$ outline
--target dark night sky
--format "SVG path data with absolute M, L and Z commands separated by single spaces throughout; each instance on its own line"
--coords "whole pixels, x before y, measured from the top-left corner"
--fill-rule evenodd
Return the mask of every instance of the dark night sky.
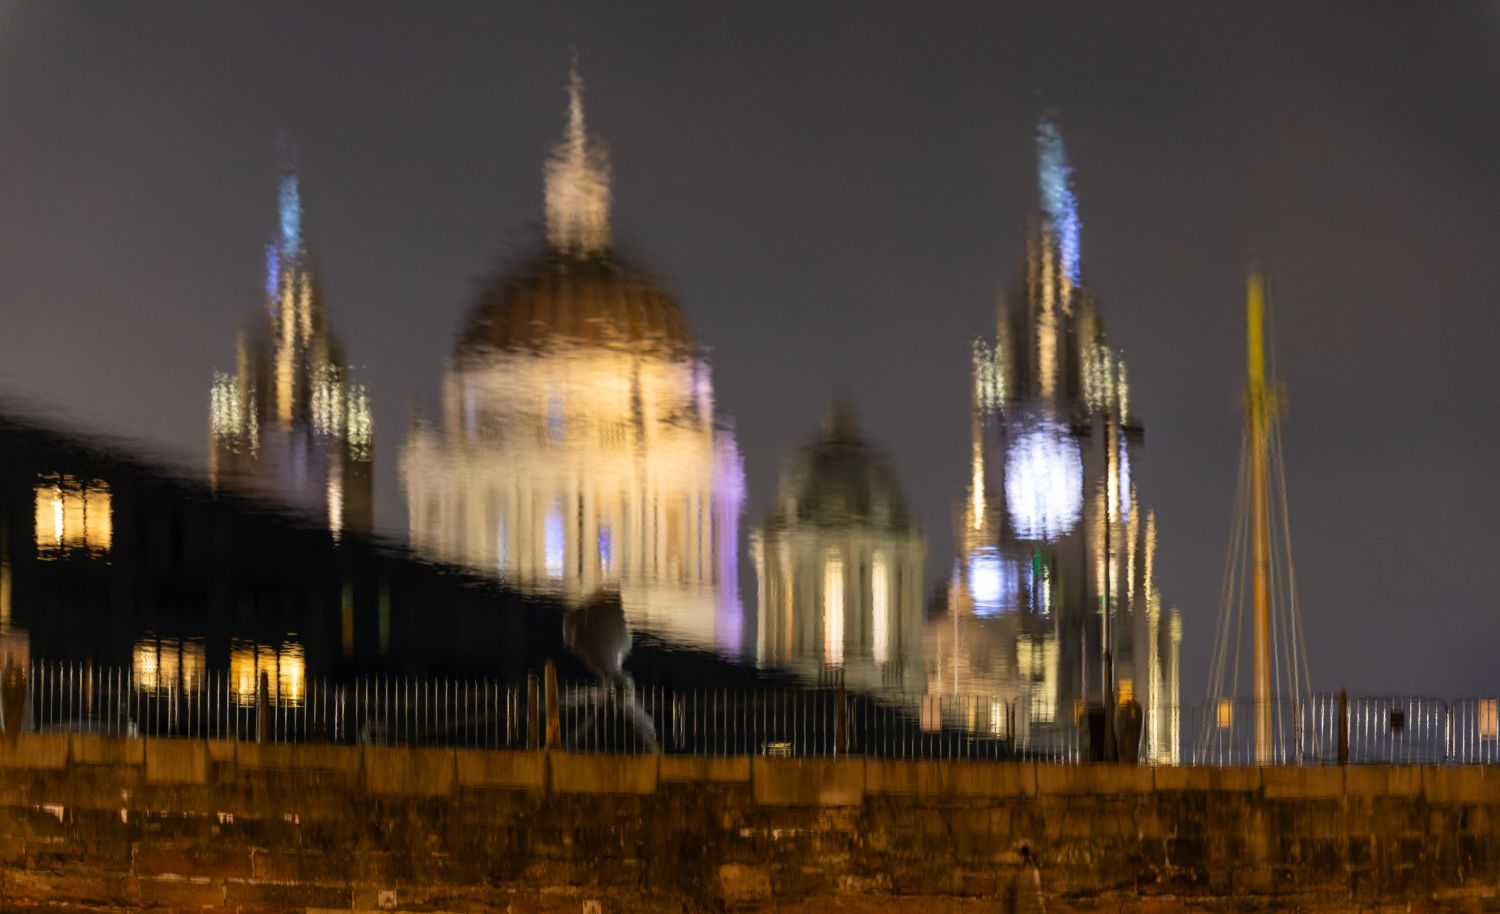
M 284 128 L 299 142 L 308 233 L 335 328 L 371 387 L 377 417 L 377 514 L 394 531 L 405 523 L 394 460 L 412 407 L 432 410 L 445 360 L 476 280 L 539 230 L 541 161 L 562 127 L 568 47 L 576 45 L 589 86 L 588 117 L 614 158 L 617 235 L 676 290 L 714 360 L 720 408 L 735 418 L 752 491 L 747 522 L 763 517 L 783 458 L 812 432 L 830 396 L 847 394 L 893 457 L 930 537 L 934 576 L 951 560 L 951 506 L 966 482 L 968 342 L 992 331 L 994 291 L 1016 279 L 1033 188 L 1032 128 L 1040 112 L 1056 111 L 1076 170 L 1085 275 L 1132 370 L 1132 398 L 1148 434 L 1137 478 L 1160 523 L 1159 582 L 1184 615 L 1184 698 L 1202 695 L 1239 444 L 1243 273 L 1253 257 L 1270 268 L 1281 372 L 1290 390 L 1286 448 L 1299 577 L 1317 688 L 1452 695 L 1494 691 L 1500 612 L 1490 580 L 1500 496 L 1495 476 L 1500 207 L 1500 5 L 1451 3 L 1429 18 L 1417 3 L 664 4 L 0 3 L 0 390 L 67 413 L 81 428 L 127 434 L 187 464 L 203 466 L 211 371 L 232 368 L 234 332 L 260 307 L 262 252 L 274 219 L 274 135 Z

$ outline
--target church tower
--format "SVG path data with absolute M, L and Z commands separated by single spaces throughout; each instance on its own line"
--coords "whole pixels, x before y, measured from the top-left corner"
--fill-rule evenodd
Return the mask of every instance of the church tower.
M 303 232 L 301 195 L 297 173 L 288 154 L 278 181 L 278 220 L 266 253 L 265 314 L 237 339 L 235 372 L 216 372 L 210 394 L 210 481 L 215 489 L 256 497 L 329 529 L 336 539 L 345 531 L 369 533 L 372 526 L 372 420 L 366 388 L 352 381 L 342 349 L 332 333 Z
M 1132 410 L 1125 361 L 1108 343 L 1094 298 L 1083 282 L 1080 253 L 1081 225 L 1060 130 L 1048 119 L 1036 131 L 1040 217 L 1029 231 L 1021 287 L 998 302 L 996 338 L 975 341 L 971 353 L 971 465 L 967 495 L 956 519 L 958 554 L 949 588 L 948 613 L 929 625 L 927 673 L 933 691 L 952 691 L 955 683 L 1002 696 L 1016 708 L 1017 737 L 1081 725 L 1087 705 L 1143 707 L 1141 753 L 1157 761 L 1176 760 L 1178 614 L 1164 610 L 1154 580 L 1155 518 L 1139 501 L 1130 470 L 1142 436 Z

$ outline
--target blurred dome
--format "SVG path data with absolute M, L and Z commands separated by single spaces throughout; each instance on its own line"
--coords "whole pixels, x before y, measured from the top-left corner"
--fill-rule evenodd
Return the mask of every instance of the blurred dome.
M 621 265 L 606 255 L 576 257 L 552 250 L 526 268 L 501 277 L 485 289 L 462 329 L 457 347 L 459 356 L 494 350 L 542 351 L 568 345 L 632 348 L 672 355 L 688 355 L 693 349 L 691 333 L 682 307 L 648 275 Z
M 911 525 L 896 474 L 886 455 L 863 439 L 851 409 L 843 403 L 835 404 L 824 418 L 819 439 L 803 447 L 782 473 L 772 526 L 810 523 L 823 525 L 854 524 L 899 528 Z

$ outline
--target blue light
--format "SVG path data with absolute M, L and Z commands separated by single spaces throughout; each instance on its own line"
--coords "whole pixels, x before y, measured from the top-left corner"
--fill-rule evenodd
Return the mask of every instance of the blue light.
M 561 503 L 555 501 L 546 514 L 544 524 L 544 562 L 547 575 L 554 578 L 562 576 L 564 568 L 565 536 Z
M 1055 124 L 1044 119 L 1039 125 L 1037 135 L 1039 170 L 1038 176 L 1043 210 L 1057 239 L 1062 271 L 1075 286 L 1080 282 L 1080 224 L 1077 213 L 1077 204 L 1070 185 L 1072 168 L 1068 165 L 1060 132 Z
M 271 311 L 274 315 L 278 309 L 278 296 L 280 281 L 280 255 L 278 246 L 274 244 L 266 244 L 266 292 Z
M 607 572 L 613 569 L 613 541 L 611 529 L 607 526 L 601 526 L 598 535 L 598 544 L 601 567 Z
M 1079 445 L 1067 428 L 1052 420 L 1041 420 L 1024 429 L 1009 445 L 1005 466 L 1005 484 L 1006 506 L 1012 526 L 1020 539 L 1038 541 L 1056 541 L 1071 531 L 1080 518 L 1083 500 L 1083 467 Z
M 280 184 L 279 203 L 280 243 L 282 255 L 292 257 L 301 251 L 301 224 L 302 214 L 298 184 L 296 174 L 282 175 Z
M 1000 554 L 992 547 L 981 547 L 973 552 L 969 559 L 968 572 L 968 586 L 975 614 L 980 617 L 991 617 L 1003 611 L 1024 605 L 1026 584 L 1013 560 Z

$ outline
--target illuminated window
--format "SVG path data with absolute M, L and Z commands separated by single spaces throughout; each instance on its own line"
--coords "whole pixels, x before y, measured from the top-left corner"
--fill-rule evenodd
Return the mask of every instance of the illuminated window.
M 1500 739 L 1500 699 L 1481 699 L 1478 703 L 1478 731 L 1481 739 L 1493 740 Z
M 1133 680 L 1126 678 L 1122 678 L 1118 684 L 1118 701 L 1122 706 L 1130 703 L 1133 699 Z
M 922 732 L 937 732 L 941 730 L 942 724 L 942 714 L 941 695 L 929 693 L 922 696 L 920 707 L 919 725 Z
M 990 704 L 990 728 L 992 735 L 1002 738 L 1009 736 L 1008 717 L 1004 703 L 993 700 Z
M 136 645 L 133 657 L 133 667 L 134 679 L 137 687 L 145 691 L 153 692 L 159 689 L 161 681 L 160 670 L 160 646 L 154 642 L 141 642 Z
M 1018 640 L 1016 654 L 1018 675 L 1028 687 L 1030 721 L 1037 723 L 1053 723 L 1056 717 L 1056 690 L 1058 655 L 1058 647 L 1055 638 L 1021 636 Z
M 109 551 L 112 541 L 112 506 L 110 489 L 107 483 L 97 479 L 85 483 L 69 474 L 39 474 L 35 489 L 35 529 L 38 557 L 46 559 L 56 558 L 72 552 L 86 552 L 100 556 Z
M 883 663 L 888 659 L 889 647 L 889 570 L 883 554 L 877 552 L 872 560 L 871 582 L 873 658 L 876 663 Z
M 1233 722 L 1233 713 L 1234 709 L 1232 700 L 1226 698 L 1222 698 L 1218 700 L 1216 708 L 1216 722 L 1219 729 L 1231 729 Z
M 613 570 L 613 538 L 611 528 L 606 525 L 601 525 L 599 530 L 598 545 L 601 569 L 607 574 Z
M 299 707 L 304 703 L 306 684 L 305 655 L 302 645 L 292 642 L 284 643 L 278 648 L 252 642 L 236 640 L 231 643 L 230 676 L 231 698 L 241 707 L 255 706 L 260 679 L 264 675 L 267 687 L 267 700 L 272 704 L 288 707 Z
M 196 692 L 204 686 L 205 650 L 202 643 L 191 641 L 184 642 L 173 639 L 146 638 L 137 642 L 132 653 L 132 670 L 135 687 L 144 692 L 173 691 Z
M 281 704 L 291 707 L 300 707 L 304 700 L 306 675 L 304 650 L 300 644 L 288 643 L 282 645 L 277 654 L 277 677 L 278 699 Z
M 546 574 L 550 577 L 562 577 L 564 567 L 565 537 L 561 503 L 555 500 L 547 512 L 544 523 L 544 560 Z
M 824 573 L 824 658 L 826 663 L 835 666 L 842 665 L 844 648 L 844 567 L 841 558 L 835 554 L 829 554 L 825 560 Z

